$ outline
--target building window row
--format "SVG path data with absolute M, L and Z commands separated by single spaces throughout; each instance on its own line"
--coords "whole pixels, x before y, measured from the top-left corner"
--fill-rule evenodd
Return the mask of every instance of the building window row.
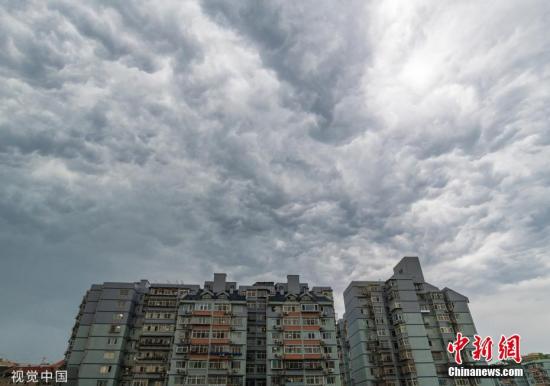
M 143 326 L 143 331 L 152 332 L 171 332 L 175 329 L 173 324 L 146 324 L 144 325 Z
M 145 317 L 147 319 L 174 319 L 175 315 L 174 313 L 166 313 L 150 312 L 146 312 Z

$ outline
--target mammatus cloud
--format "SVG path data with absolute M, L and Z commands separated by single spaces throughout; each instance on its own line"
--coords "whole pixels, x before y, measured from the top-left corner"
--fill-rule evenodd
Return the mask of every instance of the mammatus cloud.
M 548 351 L 550 341 L 544 329 L 550 321 L 543 294 L 550 292 L 550 234 L 549 109 L 550 39 L 546 31 L 550 7 L 545 1 L 437 2 L 418 1 L 281 3 L 169 2 L 81 3 L 66 1 L 4 3 L 0 8 L 0 233 L 3 304 L 0 355 L 23 361 L 54 360 L 62 355 L 81 296 L 92 282 L 137 279 L 199 281 L 209 279 L 213 271 L 226 271 L 234 281 L 283 280 L 287 273 L 298 273 L 311 284 L 335 286 L 339 313 L 343 312 L 341 292 L 352 279 L 386 279 L 400 256 L 420 255 L 428 281 L 441 287 L 448 286 L 469 296 L 480 334 L 497 336 L 515 331 L 523 334 L 524 351 Z

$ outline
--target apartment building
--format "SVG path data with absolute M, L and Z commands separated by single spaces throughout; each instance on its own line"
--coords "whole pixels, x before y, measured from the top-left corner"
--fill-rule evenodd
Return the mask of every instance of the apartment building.
M 550 385 L 550 354 L 532 353 L 522 357 L 522 362 L 519 364 L 509 361 L 499 363 L 504 366 L 520 367 L 523 368 L 523 376 L 521 377 L 501 378 L 497 379 L 497 386 L 546 386 Z
M 246 370 L 247 386 L 266 386 L 267 382 L 267 378 L 266 374 L 267 368 L 267 357 L 266 340 L 267 322 L 266 313 L 269 297 L 275 294 L 275 282 L 258 282 L 251 286 L 243 286 L 239 287 L 242 293 L 246 296 L 248 313 L 247 322 L 247 347 Z
M 347 328 L 347 322 L 341 318 L 337 323 L 337 337 L 338 351 L 340 371 L 340 375 L 342 386 L 351 386 L 350 362 L 349 359 L 349 344 Z
M 145 280 L 133 283 L 107 283 L 92 286 L 83 298 L 70 339 L 66 356 L 69 384 L 83 386 L 163 386 L 208 385 L 245 386 L 318 385 L 341 386 L 332 291 L 330 287 L 310 287 L 295 275 L 289 275 L 286 283 L 262 282 L 241 286 L 234 282 L 227 282 L 225 274 L 214 274 L 214 280 L 205 282 L 203 286 L 178 284 L 151 284 Z
M 320 385 L 341 386 L 336 336 L 336 328 L 332 289 L 328 287 L 314 287 L 309 289 L 307 284 L 300 283 L 298 275 L 289 275 L 286 283 L 279 283 L 275 285 L 275 293 L 268 298 L 266 318 L 267 338 L 266 346 L 267 350 L 267 366 L 266 370 L 267 386 Z
M 122 384 L 137 386 L 165 386 L 167 379 L 167 375 L 171 358 L 179 306 L 182 299 L 191 292 L 199 289 L 198 285 L 156 284 L 151 284 L 147 293 L 143 294 L 143 301 L 137 313 L 135 326 L 132 330 L 132 336 L 131 347 L 135 353 L 130 371 L 125 372 L 122 380 Z
M 68 385 L 91 386 L 110 386 L 119 385 L 118 380 L 131 373 L 131 355 L 125 354 L 132 351 L 132 340 L 134 324 L 143 295 L 147 292 L 149 283 L 144 281 L 133 283 L 105 283 L 101 285 L 93 285 L 83 298 L 70 339 L 66 355 L 68 378 Z
M 538 354 L 531 354 L 531 355 L 524 357 L 522 364 L 527 381 L 530 386 L 537 386 L 550 385 L 550 355 Z
M 175 326 L 177 308 L 180 300 L 190 291 L 198 289 L 199 285 L 189 285 L 151 284 L 145 280 L 133 283 L 105 283 L 101 285 L 93 285 L 83 298 L 69 342 L 66 358 L 69 385 L 90 386 L 112 386 L 117 385 L 130 386 L 160 386 L 165 384 Z
M 234 282 L 226 282 L 226 274 L 215 274 L 214 282 L 205 282 L 204 287 L 184 297 L 180 302 L 178 313 L 178 320 L 174 341 L 168 384 L 169 386 L 190 385 L 213 385 L 246 386 L 246 354 L 247 308 L 246 297 L 239 293 Z
M 425 281 L 418 257 L 405 257 L 395 266 L 393 276 L 385 281 L 353 281 L 344 292 L 345 310 L 345 317 L 348 327 L 351 379 L 352 385 L 419 386 L 472 385 L 492 385 L 492 380 L 467 378 L 449 378 L 447 374 L 447 365 L 454 363 L 454 357 L 446 352 L 447 343 L 455 340 L 457 331 L 473 340 L 476 329 L 468 307 L 468 298 L 448 288 L 440 289 Z M 467 350 L 463 350 L 463 364 L 477 365 L 468 354 L 472 350 L 471 343 Z

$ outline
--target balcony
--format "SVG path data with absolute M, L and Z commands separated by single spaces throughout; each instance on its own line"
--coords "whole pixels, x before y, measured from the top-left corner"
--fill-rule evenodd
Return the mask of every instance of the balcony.
M 153 356 L 149 357 L 140 357 L 136 358 L 136 362 L 165 362 L 167 359 L 167 357 L 163 356 Z
M 395 301 L 390 303 L 390 310 L 392 311 L 396 309 L 401 309 L 402 307 L 400 302 L 395 302 Z

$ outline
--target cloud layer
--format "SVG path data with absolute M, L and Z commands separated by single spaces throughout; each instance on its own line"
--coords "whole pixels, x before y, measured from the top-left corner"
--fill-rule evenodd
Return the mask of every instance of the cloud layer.
M 36 1 L 4 3 L 0 8 L 0 240 L 2 306 L 10 312 L 0 312 L 0 355 L 22 361 L 55 360 L 62 355 L 81 296 L 92 281 L 135 280 L 202 282 L 219 270 L 246 284 L 258 280 L 284 280 L 286 273 L 298 273 L 313 284 L 333 286 L 338 292 L 338 312 L 343 313 L 341 292 L 352 279 L 387 279 L 394 264 L 404 255 L 420 255 L 428 282 L 453 288 L 469 296 L 479 331 L 485 335 L 522 332 L 524 351 L 550 351 L 548 298 L 550 291 L 550 170 L 547 163 L 550 158 L 550 41 L 546 29 L 550 21 L 550 5 L 544 1 L 435 2 L 402 0 L 366 3 L 302 2 L 125 2 L 115 6 L 109 2 Z

